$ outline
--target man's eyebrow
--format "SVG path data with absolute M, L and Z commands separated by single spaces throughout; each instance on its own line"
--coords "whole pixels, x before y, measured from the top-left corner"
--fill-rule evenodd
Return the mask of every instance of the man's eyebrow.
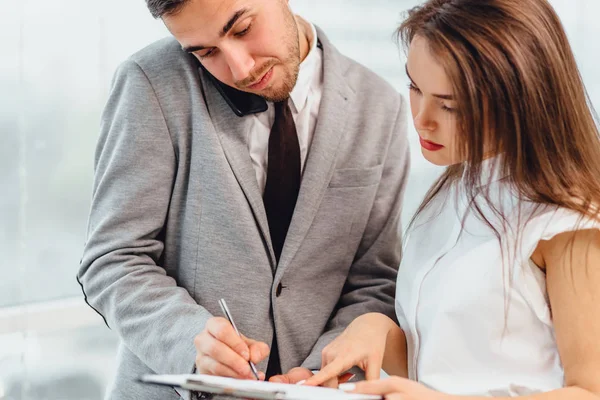
M 440 94 L 432 94 L 432 96 L 442 99 L 447 100 L 454 100 L 454 96 L 450 95 Z M 408 68 L 406 63 L 405 66 L 406 73 L 412 84 L 416 86 L 416 85 L 413 80 L 408 71 Z
M 186 46 L 188 47 L 183 47 L 182 50 L 186 52 L 191 53 L 202 50 L 206 49 L 206 47 L 204 46 Z
M 246 7 L 236 12 L 224 26 L 221 31 L 220 36 L 221 37 L 225 36 L 231 29 L 236 22 L 245 14 L 249 11 Z
M 224 37 L 232 28 L 239 19 L 246 14 L 250 10 L 247 8 L 243 8 L 245 9 L 238 10 L 228 21 L 223 27 L 219 35 L 220 37 Z M 201 45 L 196 45 L 192 46 L 188 46 L 181 48 L 186 52 L 191 53 L 209 48 L 205 46 Z

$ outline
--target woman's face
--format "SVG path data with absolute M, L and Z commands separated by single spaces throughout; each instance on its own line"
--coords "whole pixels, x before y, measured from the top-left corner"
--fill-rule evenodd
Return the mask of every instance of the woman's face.
M 406 67 L 406 71 L 410 80 L 410 103 L 415 128 L 419 135 L 422 154 L 429 162 L 441 166 L 447 166 L 461 162 L 457 145 L 457 130 L 456 103 L 452 88 L 444 70 L 430 51 L 426 39 L 416 35 L 410 45 Z

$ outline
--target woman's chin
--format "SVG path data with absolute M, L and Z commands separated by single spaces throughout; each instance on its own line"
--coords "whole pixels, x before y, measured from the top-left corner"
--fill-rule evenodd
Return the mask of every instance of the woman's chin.
M 435 152 L 431 151 L 421 148 L 422 155 L 427 161 L 437 166 L 445 167 L 453 164 L 449 158 L 444 156 L 441 152 L 443 150 Z

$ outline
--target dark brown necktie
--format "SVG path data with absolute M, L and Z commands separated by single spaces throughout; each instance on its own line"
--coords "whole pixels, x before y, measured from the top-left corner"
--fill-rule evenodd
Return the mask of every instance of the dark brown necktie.
M 301 168 L 300 149 L 295 125 L 289 105 L 287 100 L 275 104 L 275 120 L 269 138 L 267 177 L 263 199 L 267 216 L 272 243 L 277 262 L 279 261 L 285 240 L 293 214 L 299 192 L 301 176 Z M 266 372 L 267 379 L 281 373 L 277 340 L 274 332 L 273 341 L 271 347 L 271 352 Z
M 287 100 L 275 104 L 275 120 L 269 136 L 268 161 L 267 178 L 263 198 L 272 242 L 275 255 L 278 262 L 293 214 L 299 192 L 301 176 L 300 148 L 295 125 L 289 105 Z

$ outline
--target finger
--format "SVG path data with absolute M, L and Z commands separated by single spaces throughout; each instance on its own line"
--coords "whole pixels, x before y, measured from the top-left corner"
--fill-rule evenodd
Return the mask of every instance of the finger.
M 305 385 L 314 386 L 318 386 L 337 377 L 354 366 L 354 364 L 351 360 L 347 360 L 339 358 L 327 365 L 316 374 L 305 382 Z
M 336 342 L 334 341 L 324 348 L 321 355 L 322 360 L 321 369 L 322 369 L 327 365 L 331 363 L 337 357 L 340 352 L 337 347 Z
M 242 338 L 238 335 L 229 321 L 220 317 L 214 317 L 207 322 L 206 329 L 209 334 L 232 349 L 247 361 L 250 361 L 250 352 L 248 346 Z
M 304 381 L 308 379 L 313 376 L 313 374 L 309 369 L 301 367 L 297 367 L 292 369 L 286 374 L 289 377 L 289 381 L 291 384 L 295 384 L 300 381 L 304 380 Z
M 340 384 L 346 383 L 348 380 L 352 379 L 355 375 L 355 374 L 348 372 L 336 377 L 331 379 L 320 385 L 324 387 L 334 388 L 338 388 Z
M 196 364 L 197 372 L 202 374 L 218 376 L 224 377 L 239 378 L 239 374 L 235 371 L 228 367 L 210 358 L 211 357 L 202 356 L 197 359 Z
M 313 375 L 311 371 L 305 368 L 298 367 L 290 370 L 287 374 L 283 375 L 278 375 L 273 377 L 268 381 L 273 382 L 291 384 L 295 384 L 301 381 L 305 381 L 306 380 Z
M 260 371 L 258 373 L 259 377 L 260 382 L 261 381 L 263 381 L 267 378 L 266 377 L 265 373 L 264 373 Z
M 288 384 L 290 383 L 289 378 L 287 375 L 274 375 L 276 376 L 272 376 L 269 380 L 269 382 L 278 383 L 283 383 Z
M 365 377 L 367 381 L 377 380 L 380 379 L 381 365 L 382 364 L 375 361 L 370 361 L 367 365 L 365 373 Z
M 270 347 L 265 343 L 243 337 L 249 347 L 250 353 L 250 358 L 253 363 L 258 363 L 268 357 L 270 353 Z
M 197 347 L 199 354 L 205 355 L 219 363 L 237 372 L 236 375 L 243 378 L 251 376 L 251 369 L 247 361 L 229 347 L 220 341 L 210 335 L 206 335 L 203 339 L 198 342 Z
M 334 388 L 338 388 L 339 384 L 339 381 L 337 376 L 326 381 L 321 384 L 322 387 Z

